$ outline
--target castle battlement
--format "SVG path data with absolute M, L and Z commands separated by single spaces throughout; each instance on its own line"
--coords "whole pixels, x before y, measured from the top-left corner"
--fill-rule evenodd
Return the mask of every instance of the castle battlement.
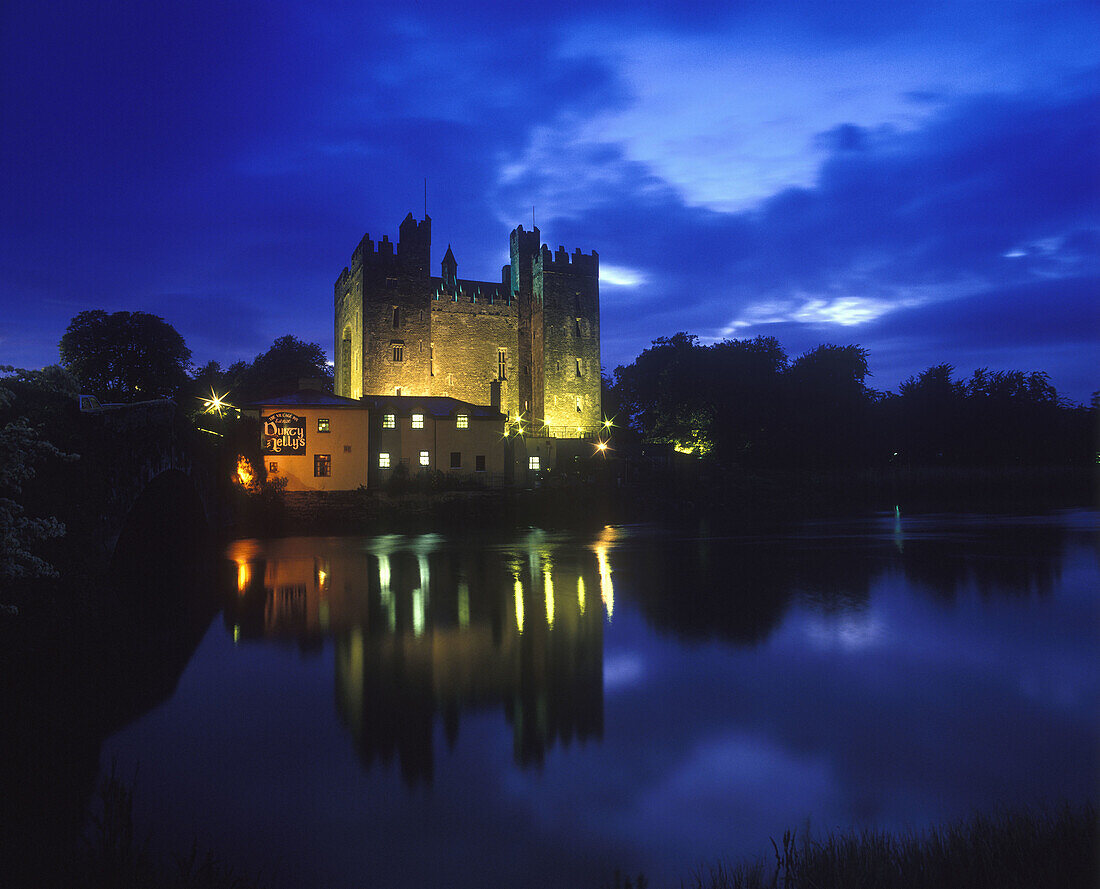
M 575 249 L 573 254 L 569 254 L 561 244 L 556 251 L 552 252 L 547 245 L 543 243 L 537 261 L 539 266 L 545 271 L 589 275 L 598 275 L 599 267 L 599 257 L 597 252 L 593 251 L 589 254 L 583 254 L 579 248 Z
M 431 278 L 433 287 L 432 298 L 434 302 L 477 304 L 505 304 L 510 305 L 514 302 L 510 290 L 506 285 L 486 282 L 459 281 L 455 291 L 448 290 L 442 279 Z
M 395 260 L 394 243 L 390 241 L 387 235 L 383 235 L 382 241 L 374 242 L 368 232 L 362 239 L 353 252 L 351 263 L 351 270 L 354 271 L 366 266 L 385 265 L 392 264 Z

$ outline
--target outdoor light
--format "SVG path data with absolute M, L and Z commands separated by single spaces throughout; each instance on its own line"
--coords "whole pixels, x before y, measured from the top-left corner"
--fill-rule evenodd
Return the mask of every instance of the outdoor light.
M 234 407 L 225 400 L 228 396 L 229 392 L 219 396 L 212 387 L 210 399 L 199 397 L 199 400 L 203 402 L 204 410 L 205 413 L 215 413 L 222 417 L 224 411 L 228 409 L 234 409 Z

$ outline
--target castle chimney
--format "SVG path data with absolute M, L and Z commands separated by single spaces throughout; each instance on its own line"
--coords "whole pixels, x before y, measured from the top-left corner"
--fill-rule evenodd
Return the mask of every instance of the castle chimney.
M 499 380 L 493 380 L 490 384 L 490 406 L 499 412 L 501 407 L 501 385 Z

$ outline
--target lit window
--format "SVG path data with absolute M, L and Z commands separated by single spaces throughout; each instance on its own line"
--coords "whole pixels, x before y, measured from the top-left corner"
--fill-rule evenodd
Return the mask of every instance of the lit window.
M 390 468 L 390 454 L 387 452 L 379 452 L 379 468 Z
M 419 453 L 419 464 L 422 466 L 430 466 L 430 455 L 429 451 L 425 450 L 421 450 Z
M 450 468 L 454 469 L 461 468 L 461 452 L 450 452 Z
M 536 470 L 536 471 L 540 469 L 540 456 L 529 456 L 529 470 Z
M 503 349 L 498 349 L 498 380 L 505 380 L 506 362 L 506 351 Z
M 327 477 L 331 476 L 331 455 L 315 454 L 314 477 Z
M 411 419 L 413 429 L 424 429 L 424 414 L 414 413 Z
M 467 414 L 458 414 L 456 418 L 456 428 L 463 429 L 468 428 L 468 419 L 469 419 Z
M 395 362 L 403 362 L 403 344 L 392 344 L 392 360 Z
M 330 422 L 329 418 L 318 418 L 317 423 L 317 429 L 318 433 L 330 433 Z
M 387 429 L 395 429 L 395 414 L 389 413 L 387 414 L 383 414 L 382 423 L 382 428 Z
M 268 472 L 273 474 L 278 473 L 278 466 L 277 462 L 270 462 L 268 465 Z
M 486 459 L 485 455 L 476 455 L 475 458 L 475 471 L 480 472 L 484 472 L 486 469 Z

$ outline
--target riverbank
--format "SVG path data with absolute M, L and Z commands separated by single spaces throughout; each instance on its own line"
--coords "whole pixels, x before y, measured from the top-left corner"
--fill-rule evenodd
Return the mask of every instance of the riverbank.
M 851 889 L 856 886 L 883 889 L 1088 889 L 1098 884 L 1098 844 L 1100 837 L 1095 807 L 1075 809 L 1066 807 L 1054 812 L 1019 812 L 993 817 L 978 815 L 968 820 L 912 834 L 896 835 L 878 831 L 832 834 L 820 841 L 801 839 L 789 831 L 775 847 L 775 861 L 731 866 L 719 865 L 693 878 L 696 889 Z M 639 881 L 626 882 L 621 889 L 642 889 Z
M 1100 832 L 1094 807 L 1065 808 L 1052 812 L 1014 812 L 994 817 L 980 816 L 917 833 L 898 835 L 878 831 L 832 834 L 818 842 L 789 832 L 774 844 L 774 861 L 716 865 L 680 883 L 700 889 L 852 889 L 856 887 L 894 889 L 1089 889 L 1097 885 Z M 70 874 L 90 885 L 161 887 L 227 887 L 259 889 L 267 883 L 263 877 L 238 874 L 230 864 L 193 843 L 186 854 L 181 848 L 172 869 L 155 860 L 135 830 L 132 787 L 112 774 L 104 778 L 99 789 L 99 803 L 86 843 Z M 627 879 L 617 874 L 609 886 L 613 889 L 658 889 L 642 875 Z
M 610 467 L 607 472 L 579 477 L 544 476 L 532 488 L 487 490 L 472 489 L 438 490 L 268 493 L 254 497 L 240 510 L 228 534 L 234 537 L 368 533 L 455 532 L 523 527 L 586 529 L 611 524 L 646 522 L 690 523 L 705 520 L 715 526 L 734 530 L 779 528 L 802 520 L 884 512 L 966 512 L 1011 513 L 1094 506 L 1097 502 L 1096 472 L 1090 467 L 991 468 L 896 468 L 852 471 L 795 471 L 751 472 L 691 463 L 625 477 Z

